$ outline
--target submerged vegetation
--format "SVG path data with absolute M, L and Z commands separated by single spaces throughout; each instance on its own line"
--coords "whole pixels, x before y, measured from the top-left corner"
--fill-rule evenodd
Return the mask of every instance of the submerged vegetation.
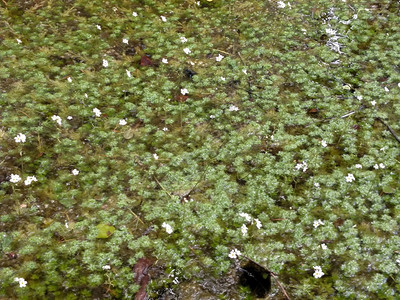
M 374 1 L 343 0 L 295 1 L 178 0 L 42 1 L 3 0 L 0 4 L 0 212 L 0 297 L 27 299 L 144 298 L 146 293 L 151 299 L 251 299 L 254 295 L 248 286 L 240 285 L 238 274 L 248 257 L 274 274 L 268 296 L 278 299 L 286 297 L 275 277 L 292 299 L 395 299 L 400 294 L 400 195 L 399 191 L 400 159 L 400 30 L 399 1 Z

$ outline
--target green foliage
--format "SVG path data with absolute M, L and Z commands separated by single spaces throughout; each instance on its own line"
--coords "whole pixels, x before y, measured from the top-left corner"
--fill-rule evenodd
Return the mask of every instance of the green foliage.
M 276 273 L 290 295 L 299 299 L 395 299 L 400 291 L 399 272 L 399 144 L 385 124 L 399 135 L 400 57 L 399 5 L 392 0 L 377 3 L 332 1 L 286 2 L 282 9 L 276 1 L 132 1 L 56 1 L 43 5 L 33 2 L 9 1 L 0 8 L 0 87 L 1 124 L 0 131 L 0 297 L 27 299 L 46 298 L 50 294 L 59 299 L 132 298 L 140 287 L 135 284 L 133 268 L 140 258 L 155 258 L 153 282 L 148 286 L 149 294 L 158 295 L 169 288 L 176 291 L 192 281 L 211 282 L 231 275 L 236 263 L 228 255 L 234 248 Z M 230 286 L 225 299 L 252 298 L 247 287 Z M 314 266 L 321 266 L 324 276 L 313 278 Z M 14 138 L 21 132 L 27 140 L 18 144 Z M 24 278 L 28 285 L 21 288 L 14 278 Z M 11 182 L 11 174 L 21 176 L 20 182 Z M 29 175 L 38 179 L 25 185 Z

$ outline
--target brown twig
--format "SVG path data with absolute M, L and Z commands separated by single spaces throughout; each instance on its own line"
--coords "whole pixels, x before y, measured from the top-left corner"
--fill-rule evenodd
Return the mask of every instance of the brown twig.
M 391 127 L 380 118 L 378 117 L 376 117 L 376 120 L 380 121 L 383 125 L 385 125 L 390 132 L 399 143 L 400 143 L 400 139 L 399 138 Z
M 276 274 L 265 267 L 256 262 L 250 258 L 244 255 L 241 255 L 244 257 L 261 268 L 265 269 L 267 272 L 271 274 L 271 275 L 275 280 L 279 286 L 284 295 L 287 300 L 290 300 L 290 298 L 285 289 L 278 279 Z
M 155 176 L 154 177 L 154 178 L 157 183 L 160 187 L 168 196 L 172 198 L 171 194 L 165 189 Z

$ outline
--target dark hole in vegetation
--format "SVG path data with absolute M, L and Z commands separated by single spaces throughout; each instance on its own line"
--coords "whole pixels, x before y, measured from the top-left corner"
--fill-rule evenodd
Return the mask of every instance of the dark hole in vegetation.
M 239 284 L 243 286 L 249 287 L 253 295 L 259 298 L 264 298 L 271 289 L 271 277 L 270 273 L 260 266 L 250 261 L 242 268 L 238 268 L 241 273 L 239 280 Z
M 186 68 L 185 68 L 183 72 L 184 72 L 185 76 L 190 79 L 197 74 L 196 72 L 190 69 Z

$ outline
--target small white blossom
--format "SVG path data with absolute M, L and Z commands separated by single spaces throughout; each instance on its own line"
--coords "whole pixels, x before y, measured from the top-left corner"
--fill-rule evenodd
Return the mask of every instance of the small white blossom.
M 361 95 L 359 95 L 355 97 L 357 98 L 357 99 L 361 101 L 363 98 L 363 96 Z
M 327 147 L 327 142 L 324 140 L 322 140 L 321 143 L 322 147 Z
M 242 253 L 238 250 L 236 249 L 232 249 L 234 250 L 231 250 L 228 256 L 230 258 L 234 259 L 238 258 L 241 254 Z
M 168 59 L 164 58 L 162 59 L 162 63 L 167 64 L 168 64 Z
M 185 48 L 183 49 L 184 53 L 189 54 L 191 53 L 191 50 L 189 48 Z
M 105 67 L 108 67 L 109 64 L 107 60 L 103 59 L 103 63 L 101 64 Z
M 101 26 L 100 25 L 96 25 L 97 29 L 100 30 L 101 30 Z
M 224 57 L 224 56 L 220 54 L 216 57 L 216 61 L 218 61 L 218 62 L 222 60 Z
M 172 227 L 168 224 L 164 222 L 163 221 L 162 227 L 165 228 L 166 232 L 169 234 L 171 234 L 173 231 Z
M 233 105 L 232 104 L 229 108 L 229 111 L 238 111 L 239 109 L 237 106 Z
M 87 93 L 86 92 L 85 94 L 84 94 L 87 99 L 88 97 Z
M 356 163 L 355 168 L 360 169 L 362 168 L 362 165 L 361 164 L 357 164 Z
M 386 166 L 382 163 L 380 163 L 379 166 L 381 169 L 384 169 L 385 167 Z
M 93 114 L 94 113 L 96 117 L 100 117 L 102 113 L 101 112 L 98 108 L 94 108 L 93 110 Z
M 69 227 L 69 225 L 67 221 L 65 221 L 65 226 L 67 230 Z
M 131 72 L 130 71 L 126 69 L 126 73 L 129 78 L 131 77 Z
M 22 287 L 20 288 L 26 287 L 27 283 L 27 281 L 23 278 L 15 278 L 14 281 L 18 282 L 20 287 Z
M 325 30 L 328 35 L 334 35 L 338 32 L 337 31 L 332 29 L 333 28 L 328 28 Z
M 398 86 L 400 89 L 400 83 L 399 81 Z
M 195 63 L 191 61 L 188 62 L 193 66 L 195 65 Z
M 222 81 L 225 81 L 226 79 L 227 78 L 220 76 L 222 77 L 220 77 Z
M 355 13 L 352 17 L 354 18 L 352 19 L 357 19 L 358 17 L 357 13 L 356 15 Z
M 101 269 L 105 270 L 109 270 L 112 268 L 108 265 L 106 265 L 101 267 L 103 268 Z
M 138 16 L 137 12 L 132 12 L 132 16 L 137 17 Z
M 71 77 L 69 77 L 68 76 L 67 81 L 71 83 L 72 81 Z
M 210 119 L 214 119 L 215 117 L 215 115 L 210 115 L 210 117 L 209 115 Z
M 185 88 L 183 89 L 181 89 L 181 94 L 184 95 L 188 94 L 188 90 Z
M 162 130 L 165 132 L 170 130 L 166 127 L 165 126 Z
M 324 243 L 323 242 L 320 246 L 323 250 L 327 250 L 328 248 L 326 244 Z
M 68 121 L 69 120 L 72 120 L 74 118 L 71 116 L 67 116 Z
M 251 222 L 252 219 L 250 215 L 246 213 L 241 212 L 240 214 L 239 212 L 239 216 L 240 216 L 246 219 L 247 222 Z
M 167 20 L 165 16 L 160 16 L 161 20 L 164 22 L 168 21 Z
M 196 3 L 199 7 L 201 5 L 200 1 L 197 1 Z
M 298 163 L 295 167 L 295 169 L 299 170 L 302 169 L 304 173 L 305 172 L 306 172 L 308 168 L 308 166 L 306 162 L 304 160 L 302 163 Z
M 26 139 L 26 135 L 21 133 L 19 133 L 14 139 L 16 143 L 25 143 Z
M 325 274 L 322 271 L 321 267 L 319 266 L 313 266 L 314 270 L 313 276 L 316 278 L 320 278 Z
M 314 187 L 319 188 L 320 186 L 321 185 L 317 182 L 315 182 L 314 185 Z
M 76 176 L 79 174 L 79 170 L 75 169 L 73 169 L 72 172 L 73 175 Z
M 379 169 L 379 165 L 377 164 L 375 164 L 374 167 L 374 169 Z
M 28 176 L 26 180 L 24 182 L 25 185 L 30 185 L 33 181 L 37 182 L 37 178 L 34 176 Z
M 262 224 L 259 219 L 255 218 L 254 221 L 256 222 L 256 226 L 259 230 L 262 226 Z
M 122 42 L 125 44 L 128 44 L 129 43 L 128 39 L 124 38 Z
M 241 231 L 244 237 L 247 233 L 248 229 L 246 225 L 244 223 L 241 228 Z
M 320 225 L 324 225 L 324 222 L 322 220 L 318 219 L 319 220 L 315 220 L 313 223 L 314 228 L 318 228 Z
M 62 125 L 62 121 L 61 117 L 57 115 L 53 115 L 51 118 L 52 120 L 57 122 L 58 125 Z
M 247 70 L 245 69 L 243 69 L 242 72 L 247 75 Z
M 120 119 L 122 120 L 119 120 L 119 125 L 122 126 L 126 125 L 127 123 L 128 122 L 124 119 Z
M 21 179 L 21 177 L 19 175 L 15 174 L 11 174 L 11 177 L 10 182 L 15 183 L 19 182 Z
M 278 8 L 285 8 L 286 6 L 286 4 L 282 1 L 278 1 L 277 4 L 278 4 Z
M 374 106 L 375 106 L 377 102 L 374 100 L 372 102 L 371 100 L 371 105 Z
M 384 87 L 384 90 L 387 92 L 391 91 L 386 87 Z
M 355 178 L 353 174 L 349 173 L 348 174 L 346 177 L 346 182 L 351 182 L 355 180 Z
M 180 37 L 181 42 L 183 43 L 187 42 L 187 38 L 182 36 L 183 37 Z
M 153 156 L 155 160 L 158 160 L 159 158 L 159 156 L 155 153 L 154 152 Z
M 23 42 L 19 39 L 16 39 L 17 43 L 20 44 Z

